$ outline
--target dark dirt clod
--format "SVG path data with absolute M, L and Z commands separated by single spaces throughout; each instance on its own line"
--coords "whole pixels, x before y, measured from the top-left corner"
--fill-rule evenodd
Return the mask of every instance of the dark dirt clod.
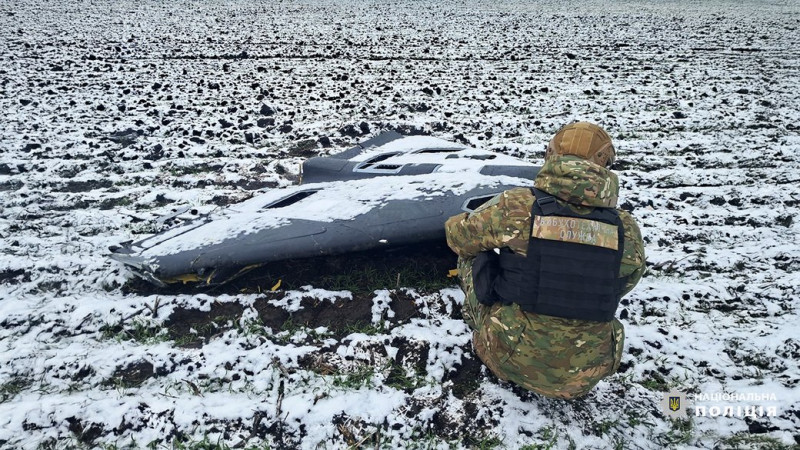
M 260 114 L 264 116 L 270 116 L 274 115 L 276 111 L 272 108 L 267 105 L 263 104 L 260 109 Z
M 207 339 L 220 332 L 229 320 L 238 320 L 243 312 L 243 307 L 237 303 L 220 303 L 214 302 L 211 306 L 210 311 L 201 311 L 192 309 L 176 308 L 163 325 L 168 328 L 171 339 L 189 341 L 183 346 L 200 346 Z M 193 328 L 197 333 L 191 333 Z
M 318 140 L 319 144 L 324 148 L 330 148 L 332 145 L 329 137 L 325 136 L 321 136 Z
M 398 351 L 395 357 L 395 363 L 403 367 L 412 368 L 418 373 L 425 373 L 430 348 L 430 344 L 424 341 L 410 340 L 404 337 L 395 337 L 391 342 L 391 346 L 398 348 Z
M 79 441 L 87 445 L 91 445 L 94 441 L 103 434 L 104 428 L 101 424 L 91 423 L 85 423 L 75 417 L 71 417 L 66 419 L 69 425 L 69 430 L 78 437 Z
M 411 318 L 417 316 L 418 312 L 417 306 L 412 296 L 408 295 L 405 291 L 400 290 L 392 292 L 390 306 L 394 314 L 391 321 L 395 323 L 403 323 L 407 321 Z
M 455 366 L 454 370 L 445 375 L 445 380 L 449 380 L 453 381 L 452 392 L 456 398 L 463 399 L 473 392 L 479 387 L 482 380 L 483 380 L 482 371 L 483 364 L 476 354 L 466 353 L 462 360 L 462 364 Z
M 26 270 L 22 269 L 14 269 L 12 270 L 8 270 L 0 271 L 0 283 L 17 284 L 30 281 L 30 274 Z
M 359 135 L 359 132 L 354 125 L 347 125 L 346 126 L 338 130 L 340 134 L 344 136 L 355 137 Z
M 52 190 L 56 192 L 79 193 L 102 189 L 108 188 L 112 186 L 113 182 L 109 180 L 91 180 L 87 181 L 69 181 L 60 185 L 53 185 Z
M 308 139 L 299 142 L 294 145 L 288 149 L 289 155 L 297 157 L 309 157 L 314 156 L 318 154 L 317 145 L 317 141 L 313 139 Z
M 139 361 L 117 369 L 114 373 L 111 380 L 108 381 L 108 384 L 113 384 L 116 380 L 120 380 L 125 386 L 138 386 L 145 382 L 148 379 L 155 376 L 154 368 L 153 364 L 147 361 Z
M 138 138 L 144 134 L 144 130 L 130 128 L 126 128 L 126 129 L 114 132 L 108 135 L 108 140 L 118 144 L 122 145 L 122 147 L 127 147 L 135 143 Z
M 305 326 L 310 328 L 325 327 L 333 331 L 341 333 L 354 326 L 367 324 L 371 322 L 372 297 L 363 296 L 356 296 L 351 300 L 340 300 L 333 303 L 325 300 L 320 300 L 310 297 L 301 300 L 302 309 L 292 313 L 288 313 L 282 308 L 277 308 L 264 301 L 257 301 L 254 306 L 257 311 L 262 322 L 274 330 L 280 330 L 287 320 L 291 320 L 293 324 Z

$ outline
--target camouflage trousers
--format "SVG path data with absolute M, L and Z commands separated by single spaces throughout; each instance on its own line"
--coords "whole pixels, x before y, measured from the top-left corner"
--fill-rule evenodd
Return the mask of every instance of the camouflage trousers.
M 489 306 L 479 303 L 475 294 L 472 276 L 472 259 L 458 258 L 458 269 L 465 300 L 462 313 L 466 322 L 473 330 L 473 346 L 476 353 L 483 362 L 498 378 L 515 383 L 524 388 L 548 397 L 570 399 L 585 395 L 602 379 L 616 372 L 619 367 L 624 341 L 624 330 L 622 324 L 616 319 L 610 322 L 596 322 L 554 317 L 522 311 L 517 304 L 508 305 L 496 304 Z

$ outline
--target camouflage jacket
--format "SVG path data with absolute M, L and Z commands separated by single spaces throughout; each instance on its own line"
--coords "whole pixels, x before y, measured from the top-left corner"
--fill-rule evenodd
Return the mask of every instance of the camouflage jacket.
M 596 322 L 560 318 L 525 312 L 515 305 L 505 306 L 496 304 L 490 307 L 477 306 L 486 310 L 476 327 L 473 343 L 479 356 L 496 375 L 548 396 L 570 398 L 585 394 L 602 378 L 615 372 L 619 365 L 624 337 L 624 332 L 620 321 Z M 519 254 L 526 255 L 531 231 L 531 210 L 535 199 L 530 189 L 516 188 L 499 194 L 472 213 L 453 216 L 446 223 L 447 244 L 461 257 L 459 267 L 469 267 L 462 260 L 469 261 L 482 251 L 506 247 Z M 554 195 L 562 205 L 567 204 L 578 213 L 590 211 L 587 207 L 615 207 L 618 199 L 618 180 L 615 174 L 600 166 L 573 156 L 565 156 L 547 161 L 534 182 L 536 188 Z M 624 294 L 628 293 L 639 281 L 645 269 L 644 247 L 639 228 L 631 214 L 618 209 L 624 228 L 623 257 L 619 276 L 627 278 Z M 467 292 L 467 303 L 471 302 L 472 292 Z

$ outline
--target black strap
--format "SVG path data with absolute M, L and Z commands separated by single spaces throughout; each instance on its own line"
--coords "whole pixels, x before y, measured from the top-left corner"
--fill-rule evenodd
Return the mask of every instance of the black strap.
M 548 193 L 540 190 L 536 188 L 532 188 L 531 190 L 535 198 L 536 203 L 541 211 L 543 215 L 551 215 L 558 211 L 561 207 L 557 202 L 555 196 Z

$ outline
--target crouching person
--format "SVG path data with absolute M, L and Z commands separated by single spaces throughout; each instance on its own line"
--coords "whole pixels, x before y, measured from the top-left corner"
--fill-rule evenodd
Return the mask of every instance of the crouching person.
M 587 394 L 601 379 L 617 372 L 623 350 L 624 326 L 614 317 L 620 299 L 637 284 L 645 270 L 645 255 L 640 231 L 631 214 L 616 208 L 619 187 L 617 176 L 608 169 L 616 156 L 609 135 L 601 127 L 588 123 L 576 123 L 563 127 L 549 143 L 544 164 L 531 189 L 517 188 L 503 192 L 473 212 L 451 217 L 446 224 L 447 244 L 459 256 L 458 271 L 466 297 L 462 315 L 473 330 L 473 344 L 476 354 L 496 376 L 544 396 L 571 399 Z

